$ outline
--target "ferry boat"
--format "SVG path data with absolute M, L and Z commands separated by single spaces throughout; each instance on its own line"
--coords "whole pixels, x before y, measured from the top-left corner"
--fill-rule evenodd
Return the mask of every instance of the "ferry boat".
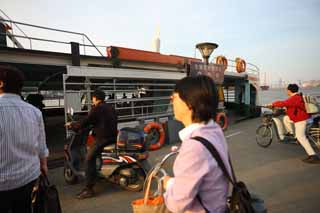
M 259 89 L 259 69 L 256 65 L 246 62 L 242 58 L 228 59 L 223 56 L 216 57 L 207 65 L 197 58 L 173 55 L 166 55 L 156 52 L 113 46 L 106 46 L 96 45 L 86 34 L 15 21 L 4 14 L 0 18 L 0 64 L 15 66 L 23 72 L 26 78 L 23 95 L 27 100 L 29 96 L 42 96 L 45 105 L 43 112 L 45 119 L 49 145 L 57 142 L 57 135 L 64 136 L 65 130 L 63 125 L 71 108 L 79 115 L 85 115 L 91 107 L 90 99 L 92 91 L 98 88 L 104 90 L 108 97 L 107 102 L 114 105 L 119 116 L 119 128 L 126 126 L 144 125 L 151 121 L 165 123 L 173 120 L 173 113 L 170 98 L 175 82 L 188 75 L 203 74 L 208 75 L 220 85 L 219 98 L 220 120 L 222 127 L 226 128 L 228 116 L 234 115 L 245 116 L 256 116 L 260 115 L 258 95 Z M 37 36 L 25 33 L 22 29 L 31 28 L 30 32 L 38 31 Z M 40 32 L 45 32 L 42 37 Z

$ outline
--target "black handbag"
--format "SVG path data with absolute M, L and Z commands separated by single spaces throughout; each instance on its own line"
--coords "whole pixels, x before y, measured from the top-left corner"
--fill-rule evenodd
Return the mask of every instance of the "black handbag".
M 258 196 L 254 194 L 249 193 L 249 191 L 246 186 L 244 182 L 240 181 L 237 181 L 229 155 L 229 162 L 231 169 L 231 177 L 227 170 L 225 165 L 218 152 L 212 144 L 204 138 L 200 137 L 193 137 L 192 139 L 196 140 L 203 144 L 208 150 L 216 161 L 223 172 L 225 176 L 233 186 L 232 193 L 227 202 L 228 209 L 227 213 L 267 213 L 267 210 L 262 199 Z M 200 197 L 198 195 L 197 197 L 202 205 L 203 205 Z
M 36 185 L 34 188 L 32 196 L 32 205 L 33 213 L 60 213 L 62 212 L 59 198 L 58 191 L 55 185 L 50 184 L 50 183 L 47 176 L 41 175 L 38 180 Z

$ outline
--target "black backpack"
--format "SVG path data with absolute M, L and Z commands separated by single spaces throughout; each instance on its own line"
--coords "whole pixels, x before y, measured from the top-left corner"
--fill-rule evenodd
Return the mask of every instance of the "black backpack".
M 237 181 L 234 172 L 231 162 L 230 158 L 229 157 L 229 162 L 231 169 L 232 175 L 232 179 L 230 176 L 218 152 L 215 148 L 210 142 L 205 139 L 201 137 L 193 137 L 192 139 L 196 140 L 203 144 L 208 150 L 215 159 L 220 167 L 224 174 L 232 185 L 233 187 L 231 196 L 228 198 L 228 202 L 227 204 L 229 213 L 254 213 L 255 211 L 252 205 L 253 200 L 245 184 L 241 181 Z M 201 198 L 198 196 L 199 201 L 206 210 L 206 212 L 209 212 L 204 206 L 201 201 Z

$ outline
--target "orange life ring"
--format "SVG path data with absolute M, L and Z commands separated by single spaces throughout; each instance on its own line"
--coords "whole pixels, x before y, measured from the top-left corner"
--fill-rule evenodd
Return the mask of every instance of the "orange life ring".
M 152 129 L 155 129 L 159 134 L 159 139 L 154 143 L 150 144 L 149 149 L 150 150 L 156 150 L 162 147 L 165 141 L 165 133 L 164 129 L 161 124 L 154 122 L 150 122 L 144 127 L 144 131 L 146 134 L 150 133 Z
M 222 129 L 222 130 L 226 130 L 227 126 L 228 126 L 228 122 L 226 114 L 223 112 L 218 112 L 216 116 L 216 120 L 215 118 L 216 123 L 218 123 Z
M 245 72 L 246 70 L 246 64 L 245 60 L 244 60 L 240 58 L 236 58 L 235 63 L 236 61 L 236 71 L 239 73 Z
M 228 61 L 225 56 L 218 56 L 216 59 L 216 64 L 223 65 L 224 70 L 226 71 L 226 70 L 228 66 Z

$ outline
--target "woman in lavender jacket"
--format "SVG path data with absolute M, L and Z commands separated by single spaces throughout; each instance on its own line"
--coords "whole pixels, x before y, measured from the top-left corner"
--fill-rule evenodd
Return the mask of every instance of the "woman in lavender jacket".
M 228 182 L 222 171 L 215 160 L 207 149 L 199 142 L 191 138 L 199 135 L 213 144 L 218 151 L 230 173 L 230 168 L 228 163 L 228 148 L 222 131 L 218 124 L 215 123 L 213 119 L 216 113 L 218 100 L 216 88 L 214 83 L 208 76 L 198 76 L 196 77 L 186 77 L 177 82 L 172 97 L 173 107 L 175 118 L 183 123 L 185 128 L 178 133 L 182 143 L 173 167 L 174 177 L 164 176 L 164 187 L 167 191 L 164 195 L 166 207 L 172 212 L 226 212 L 226 208 L 228 188 Z

